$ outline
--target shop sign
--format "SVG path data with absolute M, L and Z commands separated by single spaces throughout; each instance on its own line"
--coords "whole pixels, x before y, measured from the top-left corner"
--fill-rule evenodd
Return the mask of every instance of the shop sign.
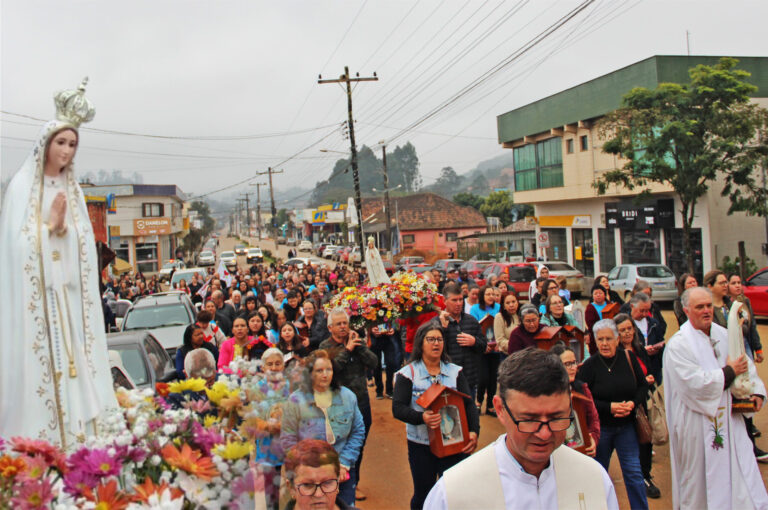
M 148 218 L 134 219 L 134 236 L 158 235 L 171 234 L 171 223 L 170 218 L 165 217 L 163 218 Z
M 591 227 L 591 215 L 550 215 L 548 216 L 542 216 L 538 218 L 538 225 L 545 227 Z
M 639 204 L 630 200 L 619 202 L 610 202 L 605 204 L 606 228 L 619 228 L 631 230 L 643 230 L 651 228 L 674 228 L 674 199 L 660 199 Z
M 334 210 L 326 212 L 326 217 L 325 222 L 331 224 L 344 223 L 344 216 L 345 214 L 343 210 Z

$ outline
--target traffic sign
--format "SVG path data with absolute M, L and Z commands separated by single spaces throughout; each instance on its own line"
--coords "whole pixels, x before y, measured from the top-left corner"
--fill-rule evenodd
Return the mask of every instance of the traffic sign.
M 543 232 L 542 230 L 537 236 L 537 240 L 539 247 L 544 248 L 549 248 L 550 246 L 550 240 L 548 232 Z

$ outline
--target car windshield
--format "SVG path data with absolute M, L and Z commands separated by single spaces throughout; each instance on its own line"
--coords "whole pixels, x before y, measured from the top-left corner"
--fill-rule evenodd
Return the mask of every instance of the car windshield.
M 249 253 L 253 253 L 253 254 L 257 253 L 261 253 L 261 250 L 257 248 L 255 248 L 248 250 Z
M 167 262 L 164 266 L 163 264 L 163 269 L 170 269 L 174 268 L 178 266 L 178 263 L 176 262 L 172 262 L 168 263 Z
M 241 245 L 237 245 L 236 248 L 237 249 L 241 249 L 245 248 L 245 245 L 239 244 Z
M 508 268 L 509 280 L 511 282 L 529 282 L 536 279 L 536 272 L 534 268 L 529 266 L 512 266 Z
M 660 266 L 638 266 L 637 269 L 638 276 L 642 278 L 663 278 L 674 277 L 674 275 L 671 270 L 670 270 L 664 266 L 658 265 Z
M 123 329 L 125 330 L 142 329 L 151 329 L 155 328 L 185 325 L 190 324 L 190 317 L 185 307 L 181 304 L 172 304 L 174 305 L 151 306 L 136 308 L 132 309 L 126 316 Z
M 230 251 L 225 252 L 221 253 L 221 256 L 222 258 L 227 257 L 235 257 L 235 256 L 234 252 Z
M 546 263 L 545 266 L 551 271 L 576 271 L 576 269 L 568 264 L 564 263 Z
M 213 256 L 213 253 L 210 251 L 204 251 L 200 253 L 201 258 L 202 257 L 209 257 Z
M 149 380 L 149 375 L 140 350 L 138 345 L 127 345 L 125 346 L 110 346 L 110 350 L 114 350 L 119 353 L 123 366 L 130 377 L 137 386 L 147 384 Z

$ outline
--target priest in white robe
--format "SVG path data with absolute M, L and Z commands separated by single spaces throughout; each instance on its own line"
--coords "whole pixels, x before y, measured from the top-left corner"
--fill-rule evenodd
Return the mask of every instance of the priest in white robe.
M 728 331 L 712 322 L 713 314 L 712 296 L 708 289 L 693 288 L 686 291 L 681 298 L 684 311 L 689 319 L 668 342 L 663 358 L 663 370 L 668 426 L 670 434 L 670 452 L 672 472 L 673 506 L 676 510 L 761 510 L 768 509 L 768 496 L 760 474 L 743 418 L 739 413 L 732 413 L 732 397 L 729 388 L 737 375 L 748 372 L 754 384 L 752 399 L 759 410 L 765 398 L 765 386 L 757 376 L 754 365 L 746 356 L 733 360 L 728 355 Z
M 504 360 L 499 368 L 499 391 L 493 402 L 499 420 L 507 431 L 496 441 L 448 470 L 430 491 L 423 508 L 427 510 L 464 510 L 471 509 L 496 510 L 523 510 L 536 509 L 559 510 L 619 510 L 614 487 L 608 474 L 598 462 L 564 445 L 567 430 L 574 418 L 570 397 L 568 376 L 558 356 L 543 350 L 529 348 L 515 353 Z
M 39 438 L 72 450 L 88 436 L 97 434 L 97 419 L 110 408 L 117 408 L 107 351 L 95 240 L 82 190 L 74 177 L 72 163 L 79 139 L 78 125 L 93 118 L 93 108 L 83 96 L 84 82 L 78 90 L 62 92 L 56 95 L 57 120 L 46 123 L 30 154 L 5 191 L 0 221 L 0 293 L 7 301 L 0 309 L 0 320 L 5 332 L 0 348 L 0 437 L 11 438 L 15 436 Z

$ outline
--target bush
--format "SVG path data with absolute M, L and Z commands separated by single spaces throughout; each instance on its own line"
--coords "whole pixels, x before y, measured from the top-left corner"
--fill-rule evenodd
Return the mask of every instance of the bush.
M 717 267 L 727 275 L 733 273 L 740 273 L 740 259 L 738 256 L 732 261 L 728 255 L 723 258 L 721 265 Z M 753 260 L 748 257 L 746 259 L 746 275 L 748 276 L 756 272 L 758 268 L 754 260 Z

